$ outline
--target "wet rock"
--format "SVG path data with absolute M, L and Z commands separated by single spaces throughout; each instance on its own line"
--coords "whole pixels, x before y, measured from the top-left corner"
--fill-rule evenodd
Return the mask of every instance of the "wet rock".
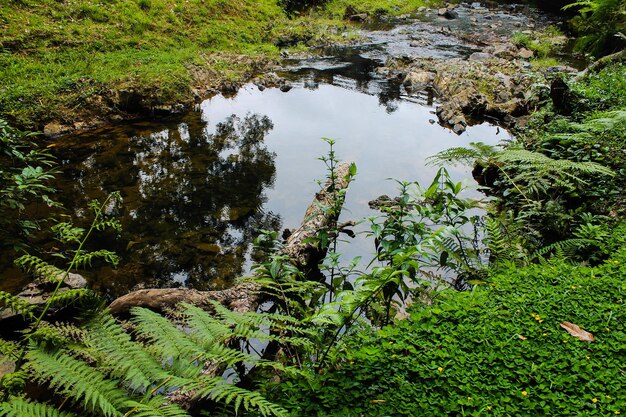
M 466 128 L 464 125 L 460 124 L 455 124 L 454 126 L 453 124 L 452 130 L 455 134 L 460 135 L 465 132 Z
M 408 90 L 421 90 L 428 87 L 431 87 L 436 75 L 435 73 L 426 71 L 416 70 L 408 73 L 403 81 L 403 86 Z
M 287 83 L 281 84 L 279 88 L 281 92 L 287 92 L 291 90 L 293 88 L 291 84 Z
M 115 106 L 121 110 L 130 113 L 137 113 L 141 111 L 143 107 L 142 104 L 142 95 L 138 92 L 132 89 L 123 89 L 117 91 L 114 101 Z
M 0 378 L 1 380 L 4 376 L 9 374 L 15 372 L 16 367 L 15 362 L 10 360 L 6 357 L 4 355 L 0 355 Z
M 315 81 L 311 80 L 308 80 L 304 82 L 304 88 L 312 90 L 319 88 L 319 83 Z
M 43 131 L 44 135 L 49 138 L 54 138 L 72 131 L 72 127 L 55 122 L 52 122 L 45 125 Z
M 65 275 L 65 271 L 53 267 L 48 273 L 49 277 L 41 277 L 24 287 L 17 297 L 28 303 L 38 306 L 43 306 L 51 296 L 56 286 L 56 282 Z M 64 279 L 61 287 L 59 293 L 67 292 L 73 289 L 77 289 L 86 288 L 87 282 L 85 278 L 78 274 L 70 273 Z M 13 317 L 18 316 L 18 313 L 9 308 L 0 309 L 0 320 L 4 320 Z
M 529 59 L 533 57 L 534 56 L 534 52 L 533 51 L 526 48 L 521 48 L 518 52 L 518 57 L 524 59 Z
M 350 15 L 348 18 L 348 20 L 355 22 L 365 22 L 368 18 L 368 14 L 366 13 L 358 13 L 356 14 Z
M 173 103 L 175 104 L 167 105 L 157 105 L 152 107 L 152 112 L 155 114 L 179 114 L 185 111 L 185 106 L 179 103 Z
M 438 11 L 438 15 L 445 18 L 450 20 L 455 19 L 457 19 L 459 16 L 458 12 L 452 8 L 440 8 Z
M 511 95 L 509 91 L 503 90 L 501 91 L 499 91 L 496 96 L 496 101 L 502 103 L 509 101 L 511 99 Z
M 511 89 L 513 83 L 511 77 L 502 73 L 503 72 L 499 72 L 495 74 L 495 77 L 502 85 L 507 91 Z
M 561 66 L 553 66 L 548 68 L 544 71 L 548 74 L 552 74 L 571 73 L 576 73 L 579 71 L 576 69 L 568 66 L 564 66 L 560 65 Z
M 194 245 L 197 249 L 203 252 L 213 254 L 219 254 L 222 250 L 221 246 L 219 244 L 211 243 L 199 243 L 195 245 Z
M 518 57 L 518 50 L 516 46 L 510 43 L 503 43 L 487 48 L 484 52 L 490 53 L 495 56 L 500 58 L 507 59 L 512 59 Z
M 552 100 L 555 111 L 561 115 L 570 115 L 573 109 L 573 106 L 576 100 L 576 96 L 569 88 L 569 86 L 565 83 L 561 77 L 556 77 L 553 81 L 550 87 L 550 97 Z
M 427 45 L 427 41 L 423 40 L 412 40 L 409 44 L 410 47 L 422 47 Z
M 486 61 L 492 59 L 493 57 L 494 56 L 489 53 L 483 52 L 475 52 L 470 55 L 468 59 L 471 61 L 478 62 Z
M 63 284 L 72 289 L 75 289 L 86 288 L 87 284 L 87 281 L 82 275 L 74 273 L 69 273 L 67 277 L 66 277 Z

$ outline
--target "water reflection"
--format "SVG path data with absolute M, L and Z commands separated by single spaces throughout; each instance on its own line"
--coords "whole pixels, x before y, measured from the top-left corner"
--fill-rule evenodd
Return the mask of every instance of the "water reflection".
M 78 137 L 71 143 L 65 143 L 59 154 L 64 161 L 64 177 L 60 185 L 67 207 L 83 207 L 89 198 L 99 198 L 106 192 L 121 189 L 124 199 L 123 211 L 120 215 L 124 229 L 122 239 L 115 241 L 103 236 L 96 245 L 112 245 L 123 258 L 123 265 L 117 270 L 104 269 L 96 272 L 91 282 L 97 287 L 120 293 L 139 283 L 148 286 L 169 286 L 184 285 L 201 289 L 225 286 L 230 278 L 243 274 L 248 251 L 258 229 L 280 229 L 280 216 L 261 210 L 266 200 L 265 190 L 273 186 L 276 174 L 275 154 L 267 149 L 264 139 L 273 126 L 269 118 L 258 114 L 232 115 L 219 122 L 210 133 L 199 112 L 190 113 L 182 122 L 162 126 L 158 130 L 153 126 L 123 126 L 97 135 Z M 75 212 L 79 217 L 84 209 L 78 208 Z

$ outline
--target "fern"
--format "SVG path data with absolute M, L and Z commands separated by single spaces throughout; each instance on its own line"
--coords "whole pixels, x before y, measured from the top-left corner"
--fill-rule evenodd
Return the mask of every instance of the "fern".
M 75 243 L 80 244 L 80 243 L 84 236 L 85 230 L 84 228 L 75 227 L 72 223 L 68 222 L 60 222 L 51 227 L 51 229 L 56 235 L 58 240 L 64 244 L 71 243 Z
M 176 360 L 190 366 L 197 365 L 199 359 L 204 356 L 205 351 L 199 346 L 186 334 L 173 323 L 166 318 L 156 313 L 144 308 L 134 308 L 131 310 L 132 316 L 132 322 L 135 327 L 135 332 L 150 345 L 151 351 L 159 355 L 162 360 L 167 361 Z
M 5 340 L 0 338 L 0 354 L 6 356 L 11 357 L 16 359 L 20 356 L 22 349 L 20 345 L 16 342 L 10 341 Z
M 126 404 L 132 409 L 123 416 L 128 417 L 188 417 L 189 415 L 186 411 L 176 404 L 172 404 L 165 401 L 163 397 L 156 397 L 145 403 L 144 402 L 130 401 Z
M 69 289 L 65 291 L 60 291 L 55 294 L 49 298 L 50 305 L 61 305 L 66 306 L 70 304 L 85 298 L 90 298 L 95 296 L 94 292 L 88 289 L 80 288 L 82 289 Z
M 33 313 L 35 306 L 20 298 L 4 291 L 0 291 L 0 302 L 3 306 L 3 307 L 11 310 L 15 313 L 20 315 L 26 319 L 31 320 L 36 319 Z
M 106 378 L 101 372 L 74 358 L 61 351 L 52 354 L 45 352 L 39 348 L 35 347 L 27 353 L 28 367 L 33 370 L 34 376 L 39 382 L 47 382 L 53 390 L 67 396 L 84 405 L 86 409 L 93 411 L 99 410 L 106 417 L 120 416 L 126 399 L 126 393 L 117 387 L 115 382 Z
M 101 365 L 109 369 L 111 375 L 129 384 L 130 389 L 144 391 L 156 382 L 165 380 L 168 376 L 162 365 L 146 352 L 139 343 L 133 342 L 130 337 L 114 319 L 109 313 L 103 313 L 91 322 L 86 333 L 86 344 L 96 352 Z
M 54 266 L 48 263 L 35 256 L 26 254 L 21 256 L 14 261 L 16 265 L 24 270 L 37 276 L 44 281 L 56 283 L 61 279 L 63 272 Z
M 5 417 L 73 417 L 76 415 L 66 412 L 62 412 L 53 407 L 41 403 L 31 402 L 22 398 L 12 398 L 10 402 L 0 403 L 0 416 Z
M 270 402 L 259 393 L 250 391 L 230 384 L 223 383 L 218 385 L 201 389 L 196 392 L 198 396 L 207 398 L 227 404 L 233 403 L 236 414 L 242 406 L 247 411 L 253 408 L 264 416 L 285 416 L 288 414 L 285 409 Z
M 85 268 L 92 265 L 93 259 L 101 259 L 115 267 L 119 264 L 120 259 L 118 255 L 111 251 L 102 249 L 97 251 L 90 252 L 82 251 L 76 254 L 75 263 L 77 267 L 81 267 Z

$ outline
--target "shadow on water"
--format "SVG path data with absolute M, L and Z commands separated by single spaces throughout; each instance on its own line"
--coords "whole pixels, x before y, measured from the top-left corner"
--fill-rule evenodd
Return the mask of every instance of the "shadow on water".
M 265 190 L 273 185 L 276 173 L 275 156 L 263 143 L 273 124 L 267 117 L 252 113 L 242 117 L 232 115 L 219 122 L 213 132 L 208 132 L 199 112 L 191 112 L 182 120 L 169 124 L 150 123 L 129 125 L 64 140 L 57 150 L 58 157 L 62 162 L 63 175 L 57 185 L 64 206 L 75 208 L 75 217 L 82 218 L 89 198 L 102 198 L 104 193 L 120 190 L 124 199 L 123 209 L 118 215 L 124 227 L 121 239 L 100 235 L 92 242 L 93 246 L 113 248 L 123 258 L 119 269 L 101 268 L 90 277 L 93 286 L 121 294 L 138 283 L 151 288 L 183 285 L 200 289 L 222 287 L 228 284 L 228 278 L 243 275 L 249 248 L 259 229 L 276 229 L 280 227 L 280 216 L 261 210 L 266 201 Z

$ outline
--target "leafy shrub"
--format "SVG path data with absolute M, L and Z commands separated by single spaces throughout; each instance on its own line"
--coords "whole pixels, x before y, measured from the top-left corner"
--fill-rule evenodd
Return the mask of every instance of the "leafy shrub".
M 55 189 L 49 184 L 54 177 L 54 161 L 48 150 L 38 148 L 31 139 L 34 135 L 21 132 L 11 127 L 4 120 L 0 119 L 0 247 L 11 246 L 15 248 L 21 248 L 25 246 L 27 237 L 40 228 L 40 222 L 25 213 L 28 205 L 39 202 L 52 206 L 58 205 L 51 199 Z
M 564 9 L 574 8 L 578 10 L 579 14 L 571 20 L 571 24 L 579 34 L 576 45 L 579 50 L 589 52 L 596 56 L 601 56 L 619 49 L 623 48 L 625 44 L 623 36 L 626 31 L 626 3 L 622 0 L 580 0 L 567 5 Z M 617 35 L 621 33 L 622 37 L 617 37 Z

